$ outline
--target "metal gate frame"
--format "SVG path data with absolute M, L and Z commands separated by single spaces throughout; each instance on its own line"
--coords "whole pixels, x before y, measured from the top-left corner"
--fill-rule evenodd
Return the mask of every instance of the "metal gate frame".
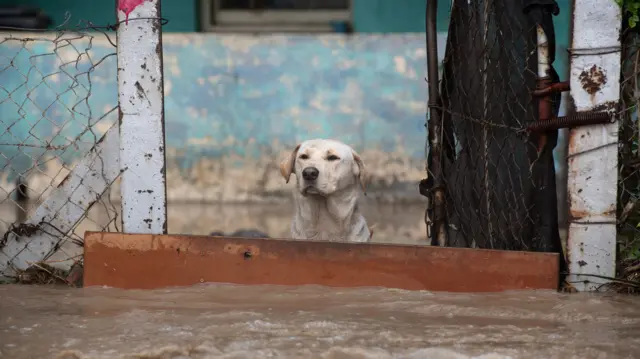
M 120 138 L 120 166 L 122 174 L 122 186 L 124 233 L 86 232 L 84 247 L 84 286 L 104 286 L 147 289 L 208 283 L 227 283 L 257 285 L 320 285 L 338 287 L 378 286 L 404 289 L 461 292 L 489 292 L 524 289 L 558 289 L 559 255 L 554 253 L 542 253 L 366 243 L 317 242 L 270 239 L 256 239 L 166 234 L 166 189 L 162 71 L 162 56 L 160 0 L 117 0 L 118 32 L 119 101 L 121 105 Z M 145 77 L 150 70 L 154 73 L 144 83 L 136 79 Z M 435 11 L 436 1 L 431 1 L 430 8 Z M 129 25 L 129 20 L 138 20 L 135 25 Z M 430 39 L 430 45 L 435 46 L 435 39 Z M 431 87 L 437 89 L 437 81 Z

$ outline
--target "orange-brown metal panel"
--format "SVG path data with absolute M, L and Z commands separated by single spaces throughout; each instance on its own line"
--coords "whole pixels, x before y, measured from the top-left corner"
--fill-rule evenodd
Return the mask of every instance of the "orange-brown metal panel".
M 523 289 L 556 289 L 558 284 L 559 259 L 557 254 L 381 244 L 364 244 L 317 242 L 265 239 L 250 239 L 176 235 L 155 235 L 87 232 L 85 236 L 84 286 L 104 285 L 121 288 L 149 289 L 172 286 L 184 286 L 207 282 L 246 284 L 303 285 L 311 284 L 339 287 L 375 286 L 415 290 L 462 292 L 490 292 Z

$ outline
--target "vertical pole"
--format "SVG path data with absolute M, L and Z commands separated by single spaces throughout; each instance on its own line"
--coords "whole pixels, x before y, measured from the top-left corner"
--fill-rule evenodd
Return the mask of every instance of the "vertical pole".
M 139 233 L 162 234 L 167 233 L 164 106 L 162 41 L 161 36 L 161 0 L 117 0 L 117 15 L 119 24 L 117 32 L 118 91 L 119 109 L 121 186 L 123 229 L 124 233 Z
M 571 129 L 569 133 L 568 168 L 569 227 L 567 249 L 570 273 L 567 279 L 578 291 L 592 291 L 608 281 L 601 277 L 614 277 L 616 258 L 616 217 L 618 145 L 618 122 L 603 125 L 592 125 Z M 620 49 L 621 11 L 615 0 L 574 0 L 573 35 L 571 54 L 570 93 L 577 112 L 594 111 L 608 111 L 613 115 L 620 98 L 620 82 L 621 56 Z
M 494 249 L 494 234 L 492 224 L 492 217 L 491 188 L 489 167 L 490 156 L 489 151 L 490 147 L 489 140 L 489 129 L 485 122 L 483 126 L 482 137 L 484 148 L 483 154 L 484 166 L 484 186 L 485 204 L 487 227 L 487 233 L 490 249 Z M 492 51 L 488 47 L 488 42 L 490 19 L 490 13 L 492 2 L 491 0 L 483 0 L 483 52 L 482 88 L 483 98 L 483 121 L 487 121 L 488 113 L 488 87 L 487 80 L 489 60 Z M 472 239 L 472 248 L 476 247 L 475 239 Z
M 437 107 L 440 103 L 438 62 L 437 39 L 437 0 L 428 0 L 426 12 L 426 35 L 427 57 L 429 91 L 428 96 L 430 117 L 428 123 L 428 132 L 429 152 L 430 160 L 428 164 L 429 177 L 433 181 L 433 185 L 431 189 L 432 195 L 429 199 L 429 205 L 425 214 L 425 221 L 432 221 L 429 215 L 430 207 L 433 206 L 433 230 L 427 227 L 427 234 L 431 236 L 431 245 L 447 246 L 445 203 L 446 199 L 443 185 L 442 150 L 442 117 L 440 111 Z

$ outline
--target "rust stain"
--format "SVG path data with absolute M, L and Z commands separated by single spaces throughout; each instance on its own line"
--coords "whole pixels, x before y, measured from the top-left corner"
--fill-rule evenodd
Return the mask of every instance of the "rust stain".
M 605 102 L 597 105 L 592 108 L 591 111 L 614 112 L 618 112 L 616 110 L 618 106 L 618 102 L 614 101 L 607 101 Z
M 602 87 L 607 81 L 606 71 L 602 68 L 594 64 L 592 67 L 581 72 L 579 79 L 583 88 L 588 94 L 592 95 L 601 90 Z
M 573 130 L 569 131 L 568 144 L 568 149 L 569 153 L 575 153 L 582 152 L 581 147 L 582 141 L 586 138 L 587 134 L 583 133 L 582 132 L 580 136 L 579 137 L 577 132 Z M 569 158 L 568 162 L 571 162 L 574 158 L 572 157 L 570 158 Z
M 538 102 L 538 121 L 547 121 L 552 118 L 552 114 L 551 101 L 552 99 L 550 93 L 540 99 Z M 548 88 L 553 85 L 549 76 L 544 78 L 538 78 L 537 82 L 537 86 L 538 90 L 543 90 Z M 547 137 L 544 133 L 539 137 L 537 149 L 538 155 L 543 149 L 547 143 Z
M 569 215 L 569 221 L 572 222 L 579 221 L 584 218 L 588 217 L 591 213 L 587 211 L 579 210 L 575 210 L 571 209 Z
M 550 95 L 555 93 L 569 91 L 570 89 L 570 85 L 568 81 L 564 81 L 566 82 L 562 82 L 552 83 L 546 87 L 539 88 L 535 90 L 532 92 L 532 96 L 541 96 L 539 97 Z
M 122 110 L 120 106 L 118 106 L 118 120 L 119 126 L 122 126 L 123 114 Z
M 559 256 L 553 253 L 543 253 L 400 245 L 339 243 L 176 235 L 157 235 L 85 232 L 84 286 L 105 285 L 120 288 L 150 289 L 171 286 L 187 286 L 206 282 L 229 283 L 249 285 L 305 285 L 312 284 L 336 287 L 352 287 L 373 286 L 405 289 L 459 292 L 492 292 L 523 289 L 557 289 L 559 274 Z
M 229 243 L 224 248 L 225 253 L 227 253 L 231 255 L 236 255 L 243 254 L 243 255 L 248 252 L 252 254 L 252 256 L 256 256 L 260 254 L 260 248 L 255 246 L 251 246 L 243 245 L 239 244 Z

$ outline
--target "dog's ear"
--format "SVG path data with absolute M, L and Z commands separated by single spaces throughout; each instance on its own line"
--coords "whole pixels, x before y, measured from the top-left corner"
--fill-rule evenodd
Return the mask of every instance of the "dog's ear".
M 295 161 L 298 151 L 300 147 L 300 144 L 298 144 L 288 157 L 282 160 L 280 164 L 280 171 L 282 175 L 288 184 L 291 175 L 294 171 Z
M 366 195 L 366 183 L 368 178 L 367 176 L 366 169 L 364 163 L 361 158 L 356 152 L 352 150 L 352 154 L 355 162 L 353 169 L 354 175 L 358 176 L 360 184 L 365 195 Z

